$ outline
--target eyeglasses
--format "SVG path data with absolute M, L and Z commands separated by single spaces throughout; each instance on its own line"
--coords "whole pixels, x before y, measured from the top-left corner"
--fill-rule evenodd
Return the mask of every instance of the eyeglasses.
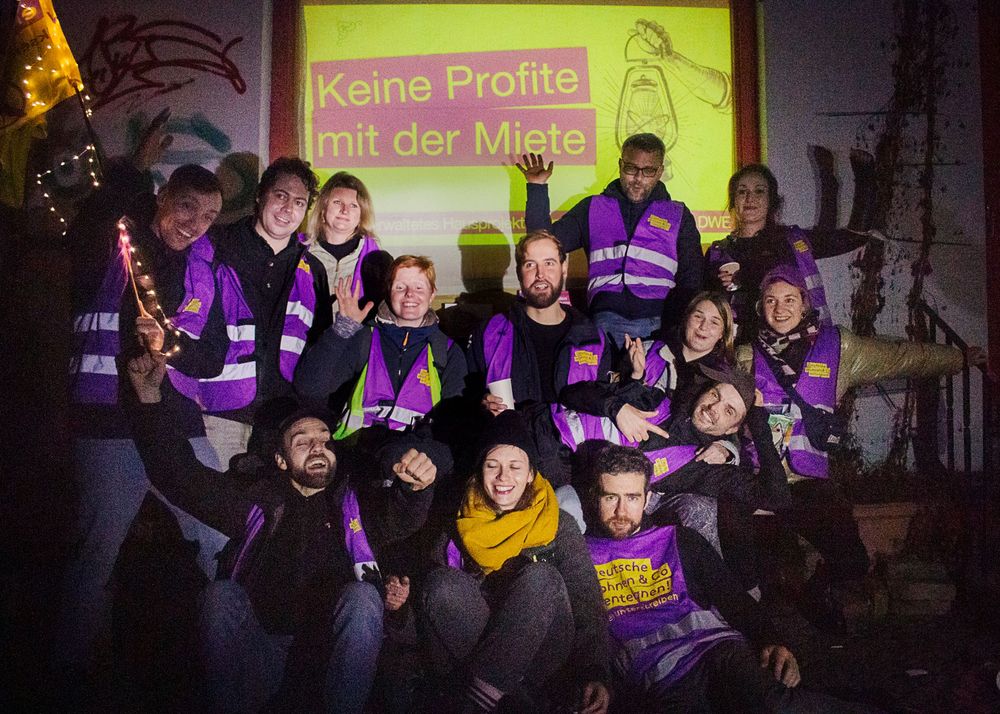
M 662 166 L 649 166 L 641 167 L 631 163 L 625 162 L 620 159 L 620 167 L 622 172 L 630 176 L 634 176 L 640 173 L 647 178 L 656 176 L 658 172 L 662 169 Z

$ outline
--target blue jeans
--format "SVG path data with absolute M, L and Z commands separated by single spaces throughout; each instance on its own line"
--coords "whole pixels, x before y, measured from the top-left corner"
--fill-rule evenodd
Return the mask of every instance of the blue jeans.
M 85 666 L 96 636 L 110 628 L 110 593 L 107 587 L 120 548 L 147 492 L 152 488 L 134 443 L 129 439 L 77 439 L 73 444 L 75 476 L 79 502 L 75 538 L 76 551 L 64 576 L 62 605 L 56 631 L 54 658 L 57 662 L 78 667 Z M 177 518 L 186 539 L 200 541 L 198 562 L 209 578 L 214 578 L 216 567 L 215 555 L 229 539 L 168 503 Z M 190 439 L 197 457 L 210 467 L 217 468 L 217 460 L 204 437 Z
M 203 593 L 199 624 L 201 655 L 206 672 L 211 710 L 223 712 L 255 712 L 265 706 L 281 685 L 288 656 L 294 640 L 294 636 L 270 634 L 259 624 L 245 589 L 234 580 L 210 582 Z M 332 649 L 326 669 L 324 693 L 326 712 L 362 712 L 371 688 L 383 635 L 383 601 L 372 584 L 355 582 L 345 586 L 333 607 L 329 633 Z
M 593 322 L 610 336 L 619 348 L 623 346 L 626 332 L 631 338 L 639 338 L 644 339 L 660 328 L 661 321 L 659 317 L 628 319 L 616 313 L 605 311 L 596 313 L 592 317 Z

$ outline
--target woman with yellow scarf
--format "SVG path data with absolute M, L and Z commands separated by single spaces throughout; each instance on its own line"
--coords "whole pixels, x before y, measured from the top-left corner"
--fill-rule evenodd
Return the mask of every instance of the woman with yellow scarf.
M 601 592 L 586 545 L 574 518 L 561 510 L 551 485 L 535 468 L 538 458 L 534 443 L 519 414 L 507 410 L 496 416 L 484 435 L 480 456 L 454 523 L 442 540 L 441 559 L 445 564 L 429 572 L 420 599 L 419 615 L 433 668 L 454 694 L 462 693 L 462 703 L 450 702 L 463 712 L 495 711 L 502 698 L 504 711 L 532 711 L 563 697 L 574 710 L 591 714 L 604 714 L 608 705 L 608 647 Z M 572 662 L 572 674 L 565 671 Z

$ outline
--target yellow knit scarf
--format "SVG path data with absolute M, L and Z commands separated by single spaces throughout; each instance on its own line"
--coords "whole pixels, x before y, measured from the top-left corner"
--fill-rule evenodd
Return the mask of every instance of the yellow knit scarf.
M 468 489 L 457 518 L 457 532 L 465 550 L 487 574 L 500 569 L 507 560 L 520 554 L 524 549 L 546 545 L 555 538 L 558 524 L 559 505 L 555 493 L 548 481 L 536 472 L 533 482 L 526 487 L 535 489 L 530 506 L 523 510 L 509 511 L 499 514 L 489 506 L 474 488 Z

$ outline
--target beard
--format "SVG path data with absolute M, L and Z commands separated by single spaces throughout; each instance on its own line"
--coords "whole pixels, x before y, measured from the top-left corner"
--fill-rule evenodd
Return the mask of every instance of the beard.
M 300 485 L 312 489 L 322 489 L 326 487 L 334 480 L 336 473 L 336 462 L 331 462 L 325 457 L 314 457 L 306 461 L 302 468 L 293 469 L 289 477 Z
M 535 294 L 530 288 L 526 291 L 522 290 L 526 304 L 537 309 L 544 309 L 549 307 L 558 302 L 566 281 L 560 279 L 557 285 L 551 285 L 551 292 L 547 294 Z
M 602 526 L 607 533 L 609 537 L 615 540 L 624 540 L 633 534 L 639 528 L 639 522 L 626 518 L 612 517 L 602 522 Z

